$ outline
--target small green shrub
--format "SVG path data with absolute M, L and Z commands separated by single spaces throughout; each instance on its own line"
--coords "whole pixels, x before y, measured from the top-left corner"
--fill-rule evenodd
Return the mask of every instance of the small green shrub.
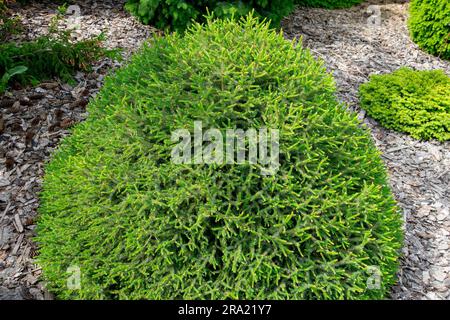
M 20 43 L 13 41 L 0 44 L 0 75 L 2 79 L 0 87 L 0 93 L 5 90 L 8 83 L 13 79 L 23 84 L 35 84 L 43 80 L 59 77 L 64 81 L 71 83 L 73 82 L 73 73 L 78 70 L 89 70 L 92 63 L 103 57 L 107 56 L 113 58 L 119 58 L 116 50 L 107 50 L 101 46 L 104 37 L 102 35 L 86 40 L 76 42 L 72 42 L 70 38 L 70 31 L 58 31 L 56 28 L 58 19 L 55 19 L 50 27 L 49 33 L 33 40 L 21 42 Z M 22 72 L 10 72 L 20 66 L 27 69 Z
M 4 42 L 12 35 L 20 33 L 24 29 L 20 21 L 17 17 L 12 17 L 10 10 L 6 7 L 6 3 L 5 3 L 0 0 L 0 43 Z
M 402 68 L 391 74 L 383 75 L 372 75 L 369 82 L 360 87 L 361 106 L 372 117 L 385 127 L 410 134 L 414 138 L 427 140 L 436 139 L 442 141 L 450 139 L 450 79 L 442 70 L 424 71 L 417 71 L 406 68 Z
M 295 0 L 295 3 L 303 6 L 316 7 L 326 8 L 330 9 L 347 8 L 352 6 L 358 4 L 362 3 L 365 0 Z
M 412 39 L 423 49 L 428 52 L 446 59 L 450 59 L 450 1 L 446 0 L 412 0 L 410 4 L 410 17 L 408 23 Z
M 220 298 L 273 299 L 328 299 L 383 298 L 395 280 L 398 252 L 401 245 L 401 219 L 388 186 L 385 169 L 368 132 L 336 101 L 333 79 L 309 52 L 250 16 L 238 23 L 228 20 L 209 21 L 203 26 L 196 24 L 182 37 L 177 33 L 155 39 L 135 56 L 129 65 L 107 80 L 99 95 L 89 104 L 89 119 L 75 127 L 46 168 L 38 224 L 39 262 L 50 290 L 60 298 L 107 299 L 216 299 Z M 261 175 L 259 166 L 252 164 L 176 164 L 171 161 L 171 133 L 181 128 L 193 131 L 193 121 L 203 121 L 204 127 L 227 129 L 271 128 L 280 130 L 280 168 L 274 176 Z M 81 273 L 80 291 L 67 288 L 67 269 Z M 368 286 L 376 277 L 381 281 L 378 288 Z
M 267 18 L 271 20 L 273 26 L 278 26 L 282 18 L 290 13 L 294 7 L 293 0 L 248 0 L 226 1 L 211 0 L 193 1 L 152 0 L 128 0 L 125 7 L 140 19 L 144 24 L 152 24 L 161 29 L 184 31 L 193 21 L 204 22 L 206 13 L 212 13 L 218 18 L 229 18 L 233 17 L 237 19 L 255 10 L 259 16 Z

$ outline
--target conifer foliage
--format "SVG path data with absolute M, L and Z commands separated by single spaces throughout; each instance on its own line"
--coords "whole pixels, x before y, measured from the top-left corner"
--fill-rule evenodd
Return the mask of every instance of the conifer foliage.
M 238 22 L 227 20 L 208 20 L 205 26 L 195 24 L 184 37 L 174 34 L 156 39 L 140 51 L 128 65 L 107 80 L 99 95 L 89 105 L 90 118 L 74 128 L 71 136 L 66 138 L 46 168 L 38 225 L 39 261 L 49 288 L 58 298 L 111 299 L 354 299 L 383 298 L 394 282 L 401 239 L 401 218 L 390 191 L 384 166 L 368 133 L 335 99 L 334 82 L 321 63 L 300 45 L 285 40 L 282 35 L 250 16 Z M 171 133 L 181 128 L 191 130 L 195 121 L 202 121 L 205 127 L 224 129 L 274 128 L 279 130 L 280 166 L 276 174 L 263 176 L 257 164 L 176 164 L 171 161 Z M 76 291 L 68 287 L 67 283 L 73 269 L 81 281 Z
M 450 1 L 446 0 L 412 0 L 410 4 L 410 12 L 409 27 L 412 38 L 421 48 L 430 53 L 441 57 L 445 59 L 450 59 Z

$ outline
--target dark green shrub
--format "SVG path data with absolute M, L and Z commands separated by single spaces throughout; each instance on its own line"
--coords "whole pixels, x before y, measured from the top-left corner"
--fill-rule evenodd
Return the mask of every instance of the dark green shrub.
M 283 35 L 250 17 L 239 23 L 228 20 L 208 21 L 205 26 L 196 25 L 182 37 L 177 34 L 155 39 L 137 54 L 129 65 L 107 80 L 101 92 L 89 106 L 90 118 L 76 127 L 47 166 L 41 201 L 37 240 L 40 246 L 38 261 L 49 287 L 59 298 L 114 299 L 206 298 L 293 299 L 382 298 L 395 281 L 398 252 L 401 245 L 401 220 L 388 186 L 385 169 L 368 132 L 335 99 L 334 80 L 307 50 L 284 39 Z M 203 120 L 204 128 L 243 129 L 267 127 L 280 129 L 280 168 L 274 176 L 262 176 L 258 165 L 244 164 L 237 165 L 217 164 L 209 165 L 175 164 L 171 161 L 171 133 L 182 127 L 192 132 L 193 121 Z M 81 290 L 70 290 L 66 287 L 67 267 L 81 272 Z M 380 288 L 371 290 L 366 287 L 379 269 Z
M 345 8 L 351 7 L 351 6 L 362 3 L 365 0 L 295 0 L 295 3 L 303 6 L 316 7 L 326 8 L 330 9 Z
M 436 139 L 442 141 L 450 139 L 450 79 L 442 70 L 424 71 L 417 71 L 406 68 L 402 68 L 391 74 L 381 75 L 372 75 L 369 82 L 360 87 L 361 106 L 372 117 L 385 127 L 410 134 L 414 138 L 427 140 Z
M 450 1 L 446 0 L 412 0 L 410 4 L 410 10 L 409 27 L 412 39 L 423 49 L 428 52 L 446 59 L 450 59 Z
M 271 20 L 273 26 L 278 26 L 282 18 L 290 13 L 294 7 L 293 0 L 248 0 L 226 1 L 211 0 L 193 1 L 152 0 L 151 0 L 128 0 L 125 7 L 140 19 L 144 24 L 152 24 L 161 29 L 184 31 L 193 21 L 204 22 L 205 16 L 208 12 L 219 18 L 228 18 L 233 17 L 237 19 L 255 10 L 259 16 L 265 17 Z

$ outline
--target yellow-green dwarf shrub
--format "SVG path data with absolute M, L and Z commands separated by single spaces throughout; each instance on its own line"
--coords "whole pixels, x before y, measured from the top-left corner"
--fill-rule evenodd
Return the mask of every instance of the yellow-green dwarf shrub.
M 58 298 L 109 299 L 347 299 L 383 298 L 394 282 L 401 239 L 401 219 L 388 186 L 385 168 L 367 131 L 335 99 L 335 84 L 321 63 L 300 45 L 287 41 L 265 23 L 260 24 L 251 16 L 238 23 L 228 20 L 208 21 L 205 26 L 195 25 L 182 37 L 176 34 L 155 39 L 141 50 L 127 66 L 108 79 L 97 98 L 89 104 L 89 119 L 74 128 L 71 136 L 65 139 L 47 167 L 41 200 L 37 240 L 40 247 L 38 259 L 49 288 Z M 203 127 L 225 129 L 273 128 L 279 130 L 280 166 L 274 175 L 261 175 L 259 164 L 174 164 L 171 160 L 171 133 L 181 128 L 192 131 L 194 121 L 203 121 Z M 68 270 L 80 270 L 80 290 L 71 290 L 67 287 Z
M 446 0 L 411 0 L 410 7 L 410 17 L 408 23 L 412 39 L 423 49 L 428 52 L 446 59 L 450 59 L 450 1 Z

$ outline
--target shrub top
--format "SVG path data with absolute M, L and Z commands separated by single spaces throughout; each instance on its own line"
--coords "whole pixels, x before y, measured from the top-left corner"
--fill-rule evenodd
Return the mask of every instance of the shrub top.
M 211 0 L 193 1 L 180 1 L 164 0 L 160 1 L 138 0 L 127 0 L 125 7 L 145 24 L 154 24 L 157 28 L 180 31 L 183 31 L 195 21 L 204 23 L 206 14 L 211 13 L 218 19 L 233 18 L 239 18 L 253 12 L 260 17 L 267 18 L 270 22 L 272 27 L 279 27 L 281 20 L 293 11 L 296 4 L 313 7 L 319 7 L 332 9 L 341 8 L 346 8 L 362 2 L 364 0 L 250 0 L 228 1 Z
M 450 1 L 446 0 L 411 0 L 410 7 L 410 17 L 408 22 L 411 35 L 413 40 L 423 49 L 430 53 L 441 57 L 445 59 L 450 59 Z
M 385 127 L 410 134 L 414 138 L 426 140 L 435 139 L 442 141 L 450 140 L 450 79 L 442 70 L 424 71 L 417 71 L 407 68 L 402 68 L 390 74 L 382 75 L 372 75 L 369 82 L 360 87 L 361 106 L 372 117 Z
M 384 167 L 367 131 L 335 100 L 333 79 L 309 52 L 250 16 L 239 23 L 226 20 L 194 26 L 183 38 L 175 34 L 154 40 L 137 54 L 129 65 L 107 80 L 99 95 L 89 106 L 90 118 L 76 127 L 71 136 L 65 139 L 46 169 L 38 224 L 39 262 L 50 290 L 60 298 L 112 299 L 209 298 L 285 299 L 302 298 L 382 298 L 394 281 L 401 238 L 401 220 L 388 186 Z M 171 160 L 171 133 L 183 127 L 192 132 L 194 121 L 202 121 L 205 128 L 258 129 L 264 127 L 280 130 L 280 166 L 275 175 L 263 176 L 257 164 L 174 164 Z M 81 276 L 80 290 L 71 290 L 66 287 L 68 271 L 80 270 Z

